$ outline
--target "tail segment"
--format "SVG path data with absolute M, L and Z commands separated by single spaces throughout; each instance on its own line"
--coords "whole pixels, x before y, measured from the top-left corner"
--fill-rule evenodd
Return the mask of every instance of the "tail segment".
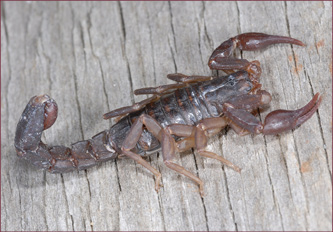
M 94 166 L 101 162 L 103 162 L 115 158 L 117 155 L 110 145 L 108 137 L 108 131 L 104 131 L 96 135 L 92 139 L 82 141 L 72 144 L 70 148 L 63 146 L 57 146 L 49 147 L 41 141 L 42 132 L 53 125 L 57 117 L 58 108 L 56 102 L 47 95 L 42 95 L 40 96 L 36 96 L 31 99 L 24 110 L 17 126 L 15 138 L 15 146 L 18 156 L 28 161 L 32 164 L 40 168 L 45 169 L 52 173 L 60 173 L 72 171 L 77 169 L 80 170 Z

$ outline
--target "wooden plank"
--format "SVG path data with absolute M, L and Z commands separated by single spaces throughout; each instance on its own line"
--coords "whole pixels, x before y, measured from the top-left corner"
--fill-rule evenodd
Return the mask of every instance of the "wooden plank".
M 332 2 L 2 2 L 1 7 L 1 172 L 1 230 L 332 230 L 332 120 L 332 34 Z M 210 71 L 207 65 L 207 61 L 213 49 L 225 40 L 238 34 L 251 31 L 290 36 L 299 39 L 308 45 L 304 48 L 287 45 L 272 46 L 262 51 L 248 52 L 235 52 L 239 56 L 261 62 L 263 70 L 261 81 L 263 88 L 271 92 L 273 99 L 269 109 L 260 113 L 261 120 L 272 110 L 280 108 L 295 109 L 305 105 L 317 91 L 324 94 L 324 100 L 318 112 L 307 122 L 296 130 L 276 136 L 238 136 L 231 130 L 211 139 L 209 149 L 221 155 L 242 168 L 241 174 L 226 168 L 217 161 L 205 159 L 190 151 L 180 155 L 177 163 L 199 176 L 205 183 L 205 197 L 201 199 L 196 184 L 165 167 L 161 154 L 151 156 L 148 161 L 162 173 L 163 186 L 158 194 L 154 190 L 154 178 L 147 170 L 127 159 L 112 161 L 84 171 L 54 175 L 37 169 L 17 158 L 13 144 L 15 130 L 19 117 L 27 102 L 32 96 L 47 93 L 57 101 L 59 108 L 59 117 L 55 125 L 44 133 L 43 140 L 50 144 L 69 145 L 77 141 L 90 138 L 98 132 L 110 127 L 113 123 L 102 119 L 102 114 L 118 107 L 129 105 L 146 97 L 133 95 L 133 89 L 172 83 L 165 75 L 176 72 L 201 75 L 222 74 Z

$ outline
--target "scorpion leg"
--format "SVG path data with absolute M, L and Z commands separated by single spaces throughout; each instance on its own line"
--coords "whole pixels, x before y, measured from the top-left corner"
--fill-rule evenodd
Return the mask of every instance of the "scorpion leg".
M 163 85 L 156 87 L 152 87 L 137 89 L 134 92 L 135 95 L 150 94 L 155 94 L 159 95 L 167 93 L 176 89 L 182 88 L 186 86 L 186 84 L 178 83 L 177 84 Z
M 167 77 L 169 79 L 177 82 L 188 83 L 192 83 L 204 81 L 210 80 L 216 77 L 208 76 L 188 76 L 180 73 L 176 73 L 174 74 L 168 74 Z
M 121 149 L 123 154 L 128 157 L 134 160 L 146 168 L 150 171 L 156 176 L 155 185 L 155 189 L 158 193 L 160 187 L 161 173 L 153 167 L 139 155 L 131 151 L 129 151 L 135 147 L 137 142 L 138 142 L 143 130 L 143 118 L 141 115 L 135 122 L 132 126 L 125 140 L 124 141 Z M 156 128 L 155 128 L 151 130 L 156 130 Z
M 184 137 L 180 140 L 176 142 L 177 152 L 183 152 L 195 147 L 196 147 L 195 138 L 195 126 L 180 124 L 171 124 L 166 127 L 166 129 L 171 135 L 175 135 L 180 137 Z M 224 126 L 222 127 L 215 127 L 208 130 L 205 132 L 209 135 L 207 136 L 212 136 L 218 133 L 222 130 Z
M 175 124 L 169 125 L 166 129 L 172 134 L 178 136 L 184 137 L 186 138 L 177 142 L 177 151 L 184 151 L 189 149 L 193 147 L 196 147 L 199 154 L 202 156 L 218 160 L 238 172 L 240 172 L 240 168 L 233 164 L 229 161 L 218 155 L 212 152 L 206 150 L 208 137 L 212 136 L 220 132 L 230 121 L 224 117 L 220 117 L 218 118 L 210 118 L 201 120 L 199 124 L 195 128 L 195 126 L 184 125 L 180 124 Z
M 187 170 L 183 167 L 179 165 L 172 161 L 176 158 L 175 157 L 176 145 L 174 140 L 171 136 L 169 132 L 168 134 L 165 129 L 162 138 L 162 150 L 164 162 L 166 166 L 181 174 L 182 174 L 191 179 L 199 185 L 199 191 L 201 196 L 205 195 L 204 194 L 203 187 L 203 181 L 198 177 L 192 173 Z
M 155 95 L 151 97 L 140 102 L 138 102 L 130 106 L 119 108 L 104 114 L 103 117 L 104 119 L 108 119 L 119 116 L 122 116 L 126 114 L 138 111 L 142 109 L 148 104 L 158 99 L 160 97 Z
M 229 125 L 238 135 L 243 136 L 250 134 L 250 132 L 239 126 L 235 123 L 234 122 L 230 122 Z
M 167 77 L 169 79 L 178 82 L 182 82 L 180 83 L 166 85 L 162 85 L 157 87 L 151 87 L 138 89 L 134 91 L 135 96 L 136 95 L 149 94 L 155 94 L 160 95 L 168 93 L 176 89 L 182 88 L 186 86 L 187 83 L 192 83 L 209 80 L 213 79 L 215 77 L 207 76 L 188 76 L 180 73 L 177 73 L 173 74 L 168 74 Z
M 223 117 L 221 118 L 215 118 L 203 119 L 196 127 L 195 140 L 196 148 L 199 154 L 202 156 L 218 160 L 229 167 L 240 173 L 241 169 L 229 161 L 218 155 L 212 152 L 206 150 L 208 137 L 206 132 L 214 128 L 218 128 L 222 129 L 223 128 L 227 125 L 228 121 L 227 119 Z
M 177 152 L 181 152 L 186 151 L 194 147 L 195 147 L 195 141 L 194 137 L 195 133 L 195 127 L 190 125 L 178 124 L 170 124 L 172 125 L 168 125 L 165 129 L 170 133 L 168 134 L 179 136 L 179 137 L 183 137 L 182 139 L 176 142 L 176 146 Z
M 148 164 L 149 163 L 145 164 L 143 159 L 138 155 L 129 151 L 135 146 L 139 139 L 142 133 L 143 125 L 147 128 L 147 130 L 153 134 L 161 143 L 164 162 L 166 166 L 188 177 L 194 181 L 199 184 L 200 194 L 203 195 L 203 182 L 196 176 L 181 166 L 177 164 L 172 161 L 175 157 L 176 145 L 174 140 L 168 131 L 162 128 L 161 126 L 155 119 L 148 115 L 142 114 L 133 125 L 130 131 L 123 144 L 122 150 L 125 155 L 131 158 L 135 158 L 138 162 L 147 168 L 151 171 L 156 175 L 155 188 L 157 192 L 159 188 L 160 177 L 161 179 L 160 173 Z
M 177 152 L 183 152 L 195 147 L 196 146 L 195 141 L 195 126 L 180 124 L 171 124 L 166 127 L 166 129 L 171 135 L 175 135 L 179 137 L 184 137 L 180 140 L 176 142 L 176 146 Z M 222 128 L 214 128 L 214 131 L 209 131 L 209 136 L 211 136 L 218 133 Z
M 243 51 L 251 51 L 261 49 L 273 44 L 286 43 L 293 44 L 301 46 L 305 46 L 302 42 L 293 38 L 288 37 L 271 35 L 260 33 L 245 33 L 236 36 L 222 43 L 220 46 L 215 49 L 210 58 L 208 64 L 211 69 L 222 70 L 229 74 L 229 70 L 246 70 L 250 73 L 256 78 L 260 78 L 259 77 L 261 73 L 260 63 L 257 61 L 250 62 L 245 59 L 229 58 L 233 52 L 237 47 Z

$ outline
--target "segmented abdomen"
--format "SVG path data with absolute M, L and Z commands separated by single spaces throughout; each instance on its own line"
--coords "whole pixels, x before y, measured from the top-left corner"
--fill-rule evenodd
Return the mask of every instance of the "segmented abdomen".
M 198 84 L 194 84 L 184 88 L 175 90 L 174 92 L 168 95 L 162 96 L 160 100 L 149 104 L 146 106 L 145 113 L 153 117 L 164 127 L 171 124 L 182 124 L 193 125 L 197 124 L 201 120 L 213 116 L 209 110 L 208 106 L 202 95 Z
M 122 119 L 110 129 L 110 138 L 120 151 L 121 146 L 128 133 L 133 122 L 143 113 L 150 115 L 159 122 L 163 128 L 171 124 L 177 124 L 196 125 L 201 119 L 217 116 L 214 110 L 205 100 L 201 90 L 201 84 L 193 84 L 181 89 L 176 90 L 170 94 L 162 96 L 159 100 L 148 104 L 144 109 L 134 113 L 132 113 Z M 160 149 L 160 143 L 151 133 L 146 130 L 144 130 L 140 139 L 134 152 L 144 155 L 147 153 L 155 152 Z

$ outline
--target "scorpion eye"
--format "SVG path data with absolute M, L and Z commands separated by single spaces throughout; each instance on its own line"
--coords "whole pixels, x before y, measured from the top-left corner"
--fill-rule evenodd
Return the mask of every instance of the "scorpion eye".
M 232 75 L 229 75 L 228 80 L 228 81 L 232 81 L 236 78 Z
M 233 78 L 230 80 L 228 80 L 228 84 L 226 85 L 231 86 L 235 86 L 236 84 L 235 78 L 234 80 Z

